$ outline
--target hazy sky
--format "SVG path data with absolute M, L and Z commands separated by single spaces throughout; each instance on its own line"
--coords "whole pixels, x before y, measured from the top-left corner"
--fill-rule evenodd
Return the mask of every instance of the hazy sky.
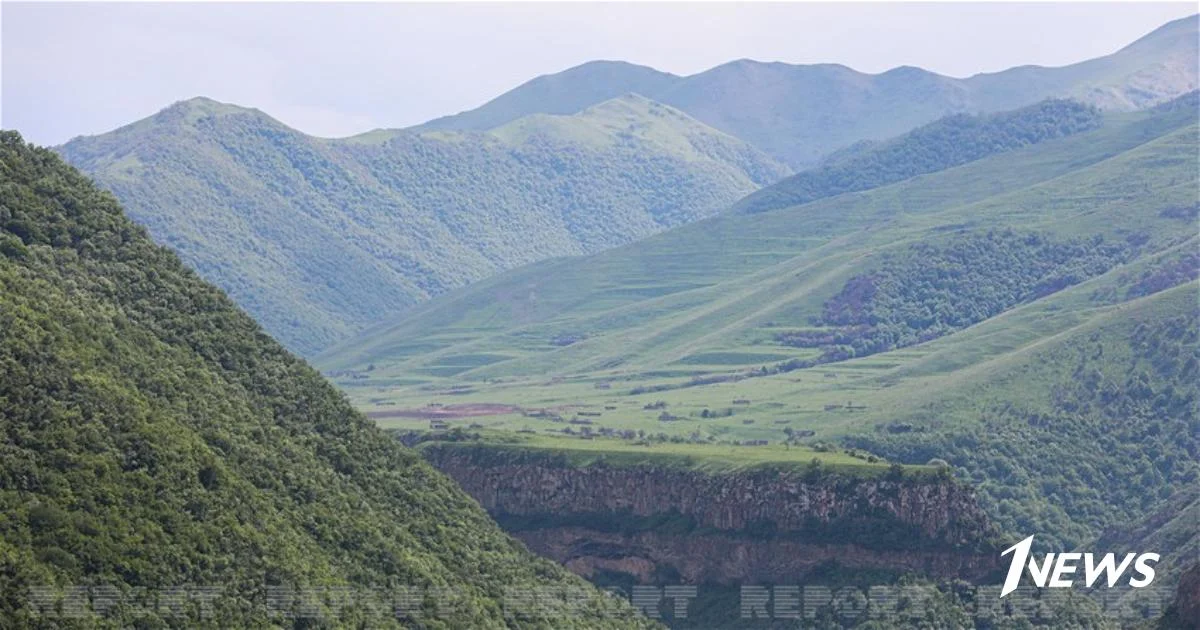
M 739 58 L 796 63 L 836 62 L 867 72 L 879 72 L 903 64 L 961 77 L 1023 64 L 1063 65 L 1112 52 L 1166 22 L 1196 12 L 1196 3 L 1066 4 L 721 4 L 714 3 L 618 4 L 331 4 L 297 3 L 171 4 L 29 3 L 1 2 L 0 125 L 41 144 L 58 144 L 76 135 L 101 133 L 146 116 L 178 100 L 200 95 L 260 109 L 301 131 L 324 136 L 342 136 L 379 127 L 402 127 L 477 106 L 528 79 L 595 59 L 619 59 L 687 75 Z

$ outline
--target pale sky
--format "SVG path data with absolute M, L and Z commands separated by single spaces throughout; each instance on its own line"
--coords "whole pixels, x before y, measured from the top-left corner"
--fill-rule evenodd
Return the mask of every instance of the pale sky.
M 0 125 L 40 144 L 59 144 L 74 136 L 102 133 L 149 115 L 177 101 L 200 95 L 259 109 L 300 130 L 319 136 L 342 136 L 382 127 L 403 127 L 475 107 L 529 79 L 596 59 L 623 60 L 686 76 L 740 58 L 793 63 L 839 63 L 872 74 L 905 64 L 959 77 L 1026 64 L 1059 66 L 1111 53 L 1168 21 L 1196 13 L 1196 3 L 930 4 L 508 3 L 459 4 L 177 3 L 29 3 L 0 1 Z

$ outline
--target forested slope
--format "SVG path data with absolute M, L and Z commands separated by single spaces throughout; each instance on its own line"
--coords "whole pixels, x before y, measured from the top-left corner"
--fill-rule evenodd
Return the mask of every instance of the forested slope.
M 1086 543 L 1106 529 L 1122 527 L 1155 512 L 1176 493 L 1188 492 L 1200 482 L 1200 425 L 1195 415 L 1200 377 L 1198 283 L 1194 281 L 1134 301 L 1006 359 L 976 371 L 953 388 L 925 396 L 923 402 L 893 416 L 891 427 L 850 438 L 849 444 L 907 462 L 938 457 L 965 471 L 996 522 L 1006 531 L 1037 533 L 1044 548 L 1068 548 Z M 1194 534 L 1176 523 L 1174 534 L 1143 532 L 1152 549 L 1164 553 L 1163 574 L 1177 575 L 1195 558 Z M 1098 544 L 1106 550 L 1124 547 L 1116 534 Z M 1181 493 L 1174 500 L 1185 507 L 1188 502 Z M 902 424 L 913 430 L 895 431 Z
M 454 610 L 437 610 L 433 598 L 418 597 L 415 611 L 423 628 L 499 627 L 508 624 L 545 628 L 638 626 L 637 619 L 603 619 L 595 610 L 608 600 L 550 561 L 540 560 L 503 534 L 457 486 L 377 429 L 314 371 L 267 336 L 254 321 L 126 218 L 115 201 L 48 150 L 30 147 L 14 131 L 0 134 L 0 499 L 0 617 L 8 627 L 35 625 L 30 587 L 106 587 L 119 600 L 143 586 L 150 593 L 188 586 L 217 588 L 217 598 L 207 613 L 189 603 L 181 610 L 122 605 L 101 618 L 86 617 L 62 622 L 83 627 L 175 624 L 180 626 L 251 627 L 271 623 L 264 599 L 267 587 L 317 587 L 450 589 Z M 568 613 L 568 602 L 547 600 L 544 616 L 523 619 L 503 606 L 506 588 L 578 588 L 587 601 L 576 617 Z M 351 606 L 341 623 L 376 627 L 416 623 L 395 617 L 392 607 Z
M 156 240 L 171 247 L 204 278 L 219 286 L 287 347 L 307 355 L 429 297 L 498 271 L 549 257 L 594 252 L 715 213 L 742 196 L 787 174 L 787 169 L 745 143 L 700 124 L 674 109 L 628 94 L 571 116 L 534 116 L 486 133 L 377 131 L 341 140 L 318 139 L 292 130 L 261 112 L 199 98 L 179 103 L 154 116 L 100 136 L 75 139 L 59 149 L 65 158 L 111 191 Z

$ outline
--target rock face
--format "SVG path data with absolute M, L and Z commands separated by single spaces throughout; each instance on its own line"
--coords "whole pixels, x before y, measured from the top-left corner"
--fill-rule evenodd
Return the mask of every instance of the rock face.
M 683 583 L 747 584 L 784 583 L 798 581 L 816 570 L 832 565 L 859 570 L 914 572 L 937 577 L 975 578 L 988 573 L 996 567 L 992 556 L 949 549 L 904 550 L 874 549 L 854 544 L 817 544 L 783 538 L 753 539 L 723 534 L 677 535 L 650 531 L 631 533 L 606 532 L 580 527 L 561 527 L 511 532 L 537 554 L 563 562 L 569 570 L 590 579 L 598 571 L 620 572 L 634 576 L 639 583 L 653 583 L 662 575 L 678 575 Z
M 1189 628 L 1200 627 L 1200 563 L 1191 566 L 1181 577 L 1177 590 L 1175 602 L 1160 625 L 1163 629 L 1172 628 Z
M 656 575 L 677 574 L 687 582 L 735 583 L 797 580 L 821 566 L 832 564 L 859 569 L 914 571 L 941 577 L 977 577 L 995 569 L 997 554 L 987 541 L 992 530 L 968 488 L 946 477 L 883 475 L 871 478 L 778 469 L 719 474 L 652 466 L 572 466 L 548 456 L 499 454 L 484 447 L 432 445 L 424 450 L 429 461 L 454 479 L 504 526 L 536 552 L 557 560 L 585 577 L 599 570 L 625 572 L 646 583 Z

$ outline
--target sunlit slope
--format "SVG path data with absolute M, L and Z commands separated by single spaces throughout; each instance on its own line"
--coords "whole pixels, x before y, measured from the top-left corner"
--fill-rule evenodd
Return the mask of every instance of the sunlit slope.
M 517 413 L 450 420 L 451 427 L 477 423 L 487 428 L 560 433 L 566 425 L 530 411 L 551 410 L 565 418 L 586 419 L 592 432 L 607 429 L 706 441 L 768 440 L 774 446 L 795 435 L 808 445 L 834 442 L 910 465 L 943 458 L 974 484 L 989 515 L 1009 534 L 1037 531 L 1041 547 L 1062 549 L 1084 544 L 1109 528 L 1138 517 L 1200 478 L 1200 426 L 1196 417 L 1200 286 L 1195 277 L 1195 255 L 1200 239 L 1194 236 L 1168 248 L 934 341 L 868 356 L 764 376 L 737 370 L 738 380 L 700 384 L 691 375 L 690 365 L 633 374 L 610 372 L 469 383 L 400 387 L 380 379 L 344 383 L 360 407 L 377 411 L 381 425 L 426 430 L 427 421 L 389 414 L 388 410 L 423 408 L 427 403 L 511 405 Z M 740 353 L 725 352 L 710 360 L 742 361 Z M 1183 276 L 1167 272 L 1193 257 Z
M 421 411 L 434 403 L 454 413 L 486 406 L 498 412 L 450 418 L 448 425 L 552 433 L 607 430 L 687 443 L 797 440 L 812 448 L 831 443 L 911 465 L 943 459 L 974 485 L 988 514 L 1010 537 L 1037 533 L 1039 547 L 1062 550 L 1085 545 L 1115 525 L 1139 518 L 1200 478 L 1200 426 L 1197 419 L 1200 188 L 1195 104 L 1106 119 L 1102 128 L 879 188 L 752 215 L 723 215 L 602 255 L 542 263 L 450 295 L 341 353 L 336 377 L 354 401 L 386 427 L 429 429 Z
M 197 98 L 179 103 L 149 118 L 100 136 L 77 138 L 59 149 L 65 158 L 112 191 L 157 240 L 172 247 L 205 278 L 224 289 L 277 339 L 308 355 L 423 300 L 487 275 L 548 257 L 592 253 L 716 213 L 744 195 L 787 174 L 788 170 L 748 144 L 704 125 L 669 107 L 627 94 L 569 116 L 536 115 L 488 132 L 414 132 L 384 129 L 344 139 L 314 138 L 289 128 L 259 111 Z
M 1161 215 L 1163 208 L 1195 206 L 1195 131 L 1193 111 L 1109 116 L 1100 129 L 867 191 L 837 196 L 801 206 L 748 216 L 724 215 L 589 257 L 553 260 L 513 271 L 446 295 L 390 325 L 382 325 L 319 358 L 322 369 L 362 369 L 374 363 L 373 379 L 392 377 L 473 380 L 496 377 L 565 375 L 578 372 L 684 369 L 699 373 L 760 365 L 780 357 L 808 357 L 813 351 L 785 346 L 775 341 L 780 329 L 810 326 L 824 304 L 849 278 L 877 263 L 880 255 L 918 241 L 944 241 L 993 228 L 1031 229 L 1064 240 L 1102 236 L 1115 244 L 1136 232 L 1147 240 L 1135 247 L 1140 254 L 1167 246 L 1189 232 L 1190 221 Z M 724 353 L 716 365 L 706 364 L 705 355 Z M 457 360 L 458 356 L 475 356 L 477 365 Z

